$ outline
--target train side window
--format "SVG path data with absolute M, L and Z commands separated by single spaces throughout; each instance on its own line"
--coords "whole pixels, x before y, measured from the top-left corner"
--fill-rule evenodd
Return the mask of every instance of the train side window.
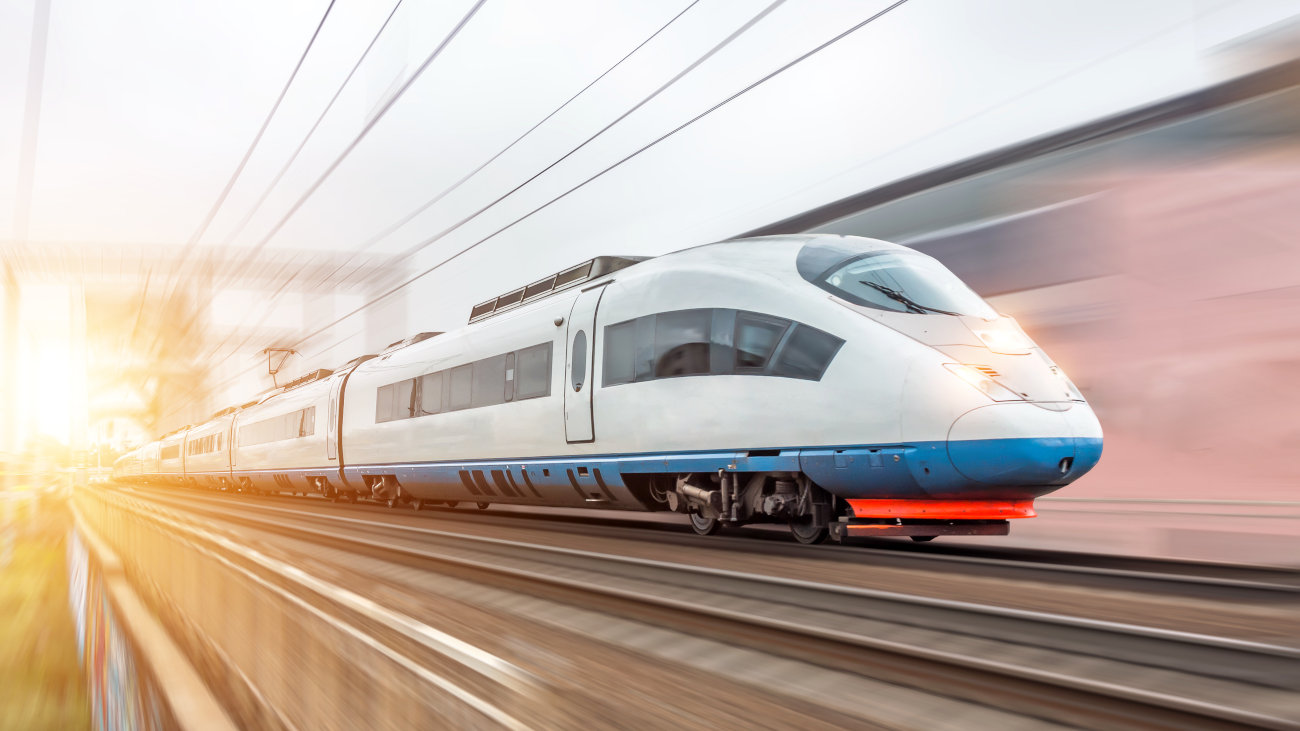
M 797 324 L 777 355 L 773 371 L 774 375 L 811 380 L 819 380 L 844 342 L 838 337 L 804 324 Z
M 439 372 L 422 375 L 420 390 L 421 414 L 435 414 L 442 411 L 443 401 L 443 383 L 444 372 Z
M 469 408 L 472 402 L 473 365 L 467 364 L 452 369 L 450 373 L 450 409 L 455 410 Z
M 551 378 L 551 363 L 552 343 L 548 342 L 521 350 L 516 352 L 514 400 L 548 396 L 550 392 Z
M 639 317 L 635 321 L 635 353 L 634 364 L 636 382 L 654 379 L 656 314 Z
M 790 323 L 788 320 L 754 313 L 741 311 L 737 313 L 735 331 L 734 368 L 737 373 L 754 372 L 760 371 L 766 366 L 771 355 Z
M 386 422 L 391 420 L 392 406 L 395 388 L 395 384 L 380 387 L 377 391 L 376 414 L 376 423 Z
M 634 360 L 635 356 L 635 321 L 629 321 L 605 327 L 604 348 L 603 387 L 632 382 L 635 378 Z
M 654 378 L 660 378 L 701 374 L 708 374 L 710 370 L 710 336 L 712 311 L 708 309 L 693 309 L 657 314 L 655 329 L 655 363 Z
M 586 381 L 587 359 L 587 339 L 585 331 L 580 330 L 574 337 L 572 345 L 571 382 L 572 387 L 575 392 L 580 392 Z
M 505 360 L 504 385 L 505 387 L 504 400 L 508 402 L 514 399 L 515 393 L 516 355 L 513 351 L 504 355 Z
M 473 365 L 471 395 L 471 407 L 477 407 L 494 405 L 505 403 L 505 383 L 506 361 L 504 354 L 476 361 Z
M 414 395 L 415 379 L 408 379 L 393 385 L 396 389 L 394 393 L 391 418 L 395 420 L 411 418 L 414 412 Z

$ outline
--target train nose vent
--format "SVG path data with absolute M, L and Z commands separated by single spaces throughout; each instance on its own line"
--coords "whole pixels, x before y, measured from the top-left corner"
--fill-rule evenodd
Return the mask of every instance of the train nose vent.
M 967 367 L 972 368 L 991 378 L 995 378 L 1000 376 L 999 372 L 990 366 L 974 364 L 965 364 Z

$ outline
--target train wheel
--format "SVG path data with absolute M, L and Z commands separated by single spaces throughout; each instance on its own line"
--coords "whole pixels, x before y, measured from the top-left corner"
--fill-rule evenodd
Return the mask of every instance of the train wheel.
M 692 511 L 689 516 L 692 529 L 699 535 L 705 536 L 717 533 L 721 526 L 720 522 L 715 518 L 711 518 L 700 515 Z
M 413 498 L 410 503 L 411 508 L 416 511 L 420 511 L 424 509 L 426 504 L 424 500 L 419 498 Z
M 487 509 L 491 504 L 488 502 L 477 502 L 476 505 L 478 509 L 483 510 Z
M 445 501 L 443 504 L 448 508 L 454 509 L 459 505 L 459 501 Z
M 824 524 L 818 524 L 810 516 L 799 519 L 791 520 L 790 525 L 791 533 L 800 543 L 812 545 L 824 542 L 829 534 L 828 527 Z

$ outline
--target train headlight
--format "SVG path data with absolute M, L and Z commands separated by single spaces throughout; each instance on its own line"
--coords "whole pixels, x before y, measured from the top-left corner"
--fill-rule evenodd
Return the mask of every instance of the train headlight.
M 1023 400 L 1022 396 L 999 384 L 990 377 L 974 367 L 962 364 L 949 363 L 944 366 L 951 372 L 994 401 L 1008 401 Z
M 1021 353 L 1034 347 L 1033 341 L 1014 324 L 1010 323 L 996 327 L 973 329 L 974 334 L 993 352 L 1012 354 Z
M 1049 367 L 1053 373 L 1062 383 L 1066 390 L 1066 394 L 1071 400 L 1084 401 L 1084 397 L 1078 388 L 1058 366 L 1053 365 Z

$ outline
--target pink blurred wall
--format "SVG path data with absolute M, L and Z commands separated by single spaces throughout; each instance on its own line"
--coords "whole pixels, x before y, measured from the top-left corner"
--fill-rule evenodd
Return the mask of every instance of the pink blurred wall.
M 1095 238 L 1094 256 L 1112 258 L 1116 275 L 994 299 L 997 306 L 1018 317 L 1040 344 L 1070 373 L 1093 401 L 1105 430 L 1105 451 L 1098 468 L 1073 485 L 1040 502 L 1040 518 L 1012 526 L 1019 540 L 1068 548 L 1300 565 L 1300 148 L 1269 146 L 1209 159 L 1125 163 L 1089 181 L 1070 181 L 1101 193 L 1088 207 L 1097 213 L 1087 234 Z M 1064 327 L 1051 319 L 1063 312 L 1090 313 Z

